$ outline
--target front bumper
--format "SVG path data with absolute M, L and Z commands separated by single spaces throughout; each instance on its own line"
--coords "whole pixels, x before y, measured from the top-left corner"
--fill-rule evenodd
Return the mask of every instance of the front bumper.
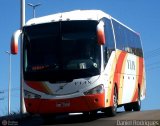
M 74 98 L 64 99 L 33 99 L 25 98 L 25 103 L 27 112 L 32 113 L 40 114 L 55 113 L 65 113 L 78 112 L 82 112 L 95 110 L 106 107 L 105 106 L 105 96 L 103 92 L 102 94 L 98 94 L 82 96 Z

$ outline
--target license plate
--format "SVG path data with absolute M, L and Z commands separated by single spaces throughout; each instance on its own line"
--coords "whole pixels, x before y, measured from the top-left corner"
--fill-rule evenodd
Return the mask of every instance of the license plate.
M 66 101 L 64 102 L 58 102 L 56 103 L 56 107 L 70 107 L 70 102 Z

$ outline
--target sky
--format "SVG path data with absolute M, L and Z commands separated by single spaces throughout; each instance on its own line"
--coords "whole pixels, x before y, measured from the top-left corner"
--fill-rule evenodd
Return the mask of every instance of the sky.
M 147 92 L 146 99 L 142 103 L 142 110 L 160 109 L 160 48 L 160 7 L 159 9 L 160 1 L 158 0 L 26 0 L 26 16 L 26 21 L 33 17 L 32 13 L 32 9 L 27 3 L 31 3 L 35 4 L 39 3 L 43 4 L 36 9 L 36 17 L 38 17 L 56 13 L 61 12 L 74 10 L 81 9 L 83 10 L 88 9 L 97 9 L 101 10 L 110 15 L 139 33 L 140 33 L 142 41 L 144 51 L 146 70 L 146 76 Z M 10 43 L 11 37 L 13 32 L 20 28 L 20 0 L 0 0 L 0 92 L 5 92 L 0 94 L 0 115 L 6 115 L 8 110 L 8 90 L 9 68 L 9 55 L 5 52 L 10 50 Z M 19 65 L 20 59 L 19 53 L 18 55 L 12 55 L 12 65 L 11 96 L 11 112 L 19 112 L 19 106 L 20 102 L 19 97 L 20 78 L 19 73 L 20 69 Z

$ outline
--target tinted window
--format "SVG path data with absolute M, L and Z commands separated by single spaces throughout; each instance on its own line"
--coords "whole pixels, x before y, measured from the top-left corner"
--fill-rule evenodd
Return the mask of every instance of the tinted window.
M 118 21 L 113 20 L 114 31 L 115 33 L 116 43 L 117 49 L 119 49 L 127 52 L 130 53 L 134 54 L 138 56 L 143 57 L 143 54 L 141 45 L 140 36 L 136 33 L 129 29 L 117 22 Z
M 105 19 L 105 32 L 106 42 L 104 46 L 104 52 L 105 66 L 106 64 L 107 63 L 110 56 L 113 50 L 114 51 L 115 50 L 115 46 L 113 34 L 111 22 L 109 19 Z
M 114 32 L 115 32 L 116 44 L 117 48 L 121 50 L 125 50 L 125 46 L 126 48 L 128 44 L 126 40 L 127 38 L 126 39 L 127 34 L 126 36 L 126 32 L 124 28 L 124 27 L 117 22 L 113 20 Z

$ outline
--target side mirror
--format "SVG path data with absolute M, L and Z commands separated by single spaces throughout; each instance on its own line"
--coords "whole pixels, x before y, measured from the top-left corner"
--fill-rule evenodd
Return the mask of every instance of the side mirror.
M 104 22 L 102 21 L 101 20 L 97 26 L 97 32 L 98 44 L 100 45 L 104 45 L 105 43 L 105 37 L 104 26 Z
M 21 30 L 17 30 L 12 36 L 11 41 L 11 54 L 15 54 L 14 55 L 18 53 L 18 41 L 20 36 L 22 32 Z

